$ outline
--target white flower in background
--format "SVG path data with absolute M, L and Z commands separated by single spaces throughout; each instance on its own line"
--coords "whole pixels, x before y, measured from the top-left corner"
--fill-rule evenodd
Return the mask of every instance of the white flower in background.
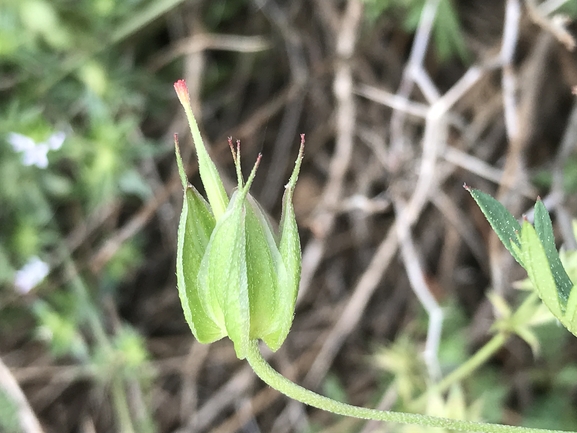
M 44 142 L 37 143 L 30 137 L 17 133 L 12 132 L 8 134 L 7 140 L 12 146 L 14 151 L 23 153 L 22 163 L 26 166 L 34 165 L 40 168 L 46 168 L 48 164 L 47 152 L 51 150 L 56 150 L 61 147 L 66 137 L 66 133 L 59 131 L 54 133 Z
M 16 272 L 14 284 L 17 291 L 22 294 L 26 294 L 40 283 L 49 274 L 49 265 L 36 256 L 34 256 L 28 260 L 28 261 L 21 269 Z

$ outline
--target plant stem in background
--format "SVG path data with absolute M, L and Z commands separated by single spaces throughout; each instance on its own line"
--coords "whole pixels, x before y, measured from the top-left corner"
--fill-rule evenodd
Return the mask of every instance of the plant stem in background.
M 254 371 L 261 379 L 271 387 L 291 398 L 307 405 L 337 414 L 351 417 L 404 424 L 415 424 L 428 427 L 438 427 L 447 429 L 471 432 L 496 433 L 559 433 L 563 431 L 531 428 L 467 421 L 400 412 L 384 411 L 359 407 L 339 402 L 306 389 L 292 382 L 274 370 L 262 356 L 259 349 L 257 340 L 251 340 L 247 349 L 246 358 Z
M 417 407 L 424 403 L 431 393 L 439 392 L 441 393 L 449 389 L 451 385 L 456 383 L 471 375 L 474 371 L 490 359 L 505 343 L 509 337 L 508 333 L 503 332 L 499 332 L 464 363 L 445 377 L 417 399 L 415 403 Z
M 124 381 L 118 377 L 112 379 L 111 390 L 115 411 L 117 416 L 118 426 L 121 433 L 136 433 L 133 426 L 127 399 L 126 391 L 124 387 Z

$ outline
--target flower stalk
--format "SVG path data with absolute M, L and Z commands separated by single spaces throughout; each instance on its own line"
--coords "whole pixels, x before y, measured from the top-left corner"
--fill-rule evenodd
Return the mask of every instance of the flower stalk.
M 258 345 L 258 341 L 254 340 L 249 345 L 246 358 L 253 370 L 266 384 L 287 396 L 304 404 L 339 415 L 347 416 L 361 419 L 390 422 L 405 424 L 415 424 L 426 427 L 434 427 L 467 432 L 492 433 L 568 433 L 557 430 L 550 430 L 476 422 L 409 413 L 379 410 L 349 405 L 318 394 L 306 389 L 284 377 L 271 367 L 261 354 Z

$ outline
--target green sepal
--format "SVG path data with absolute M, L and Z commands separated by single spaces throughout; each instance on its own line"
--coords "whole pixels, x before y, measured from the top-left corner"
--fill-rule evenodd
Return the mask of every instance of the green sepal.
M 198 276 L 198 284 L 203 288 L 201 292 L 202 300 L 208 313 L 228 337 L 233 341 L 236 354 L 239 359 L 244 359 L 249 339 L 250 319 L 248 289 L 248 279 L 246 274 L 245 213 L 243 204 L 239 198 L 239 193 L 235 192 L 226 211 L 218 222 L 212 234 L 203 259 Z
M 199 173 L 203 184 L 212 210 L 217 221 L 225 211 L 228 205 L 229 201 L 216 166 L 210 157 L 201 135 L 198 125 L 192 111 L 188 89 L 184 80 L 178 80 L 174 86 L 179 100 L 183 106 L 192 135 L 198 159 L 199 169 Z
M 273 351 L 282 345 L 288 334 L 293 320 L 300 280 L 302 258 L 301 253 L 300 239 L 292 201 L 294 189 L 297 181 L 304 153 L 304 136 L 301 136 L 301 144 L 296 162 L 289 181 L 286 185 L 282 203 L 282 213 L 280 223 L 280 233 L 279 250 L 285 270 L 286 280 L 283 284 L 283 290 L 280 290 L 278 318 L 279 326 L 276 331 L 272 332 L 268 336 L 269 341 L 268 345 Z
M 573 286 L 573 284 L 564 268 L 562 264 L 556 247 L 552 223 L 548 212 L 541 200 L 539 199 L 536 204 L 534 210 L 534 226 L 537 234 L 546 254 L 548 263 L 555 282 L 561 310 L 564 312 Z
M 196 278 L 212 232 L 215 226 L 215 220 L 206 201 L 192 185 L 188 184 L 178 145 L 175 141 L 175 149 L 178 169 L 184 191 L 183 202 L 183 207 L 179 222 L 177 242 L 177 286 L 185 318 L 197 340 L 202 343 L 208 343 L 218 340 L 226 335 L 206 312 L 200 297 L 201 291 Z
M 523 262 L 516 249 L 513 248 L 513 243 L 516 247 L 520 247 L 517 234 L 521 229 L 520 224 L 502 204 L 489 195 L 479 190 L 470 188 L 465 186 L 467 190 L 475 200 L 491 226 L 501 241 L 506 248 L 520 265 L 524 266 Z
M 280 292 L 282 292 L 286 273 L 268 218 L 260 206 L 252 196 L 247 195 L 246 204 L 247 213 L 246 222 L 246 240 L 247 270 L 249 285 L 250 313 L 250 339 L 261 338 L 273 351 L 279 348 L 267 337 L 271 330 L 278 328 L 278 322 L 283 319 L 278 315 Z

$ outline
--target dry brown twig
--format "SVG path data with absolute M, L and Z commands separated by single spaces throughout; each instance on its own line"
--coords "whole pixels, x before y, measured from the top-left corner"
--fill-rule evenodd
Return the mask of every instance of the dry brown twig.
M 11 401 L 15 403 L 17 410 L 21 428 L 24 433 L 45 433 L 38 420 L 25 395 L 8 367 L 4 363 L 0 357 L 0 389 Z
M 338 58 L 335 68 L 335 74 L 333 84 L 333 90 L 336 102 L 335 126 L 336 130 L 336 142 L 335 151 L 332 159 L 327 182 L 314 218 L 311 225 L 315 238 L 306 245 L 303 252 L 301 282 L 299 292 L 299 299 L 304 296 L 310 285 L 313 276 L 319 264 L 324 252 L 326 238 L 332 231 L 335 217 L 334 211 L 338 206 L 342 193 L 344 178 L 349 166 L 352 152 L 356 119 L 356 109 L 352 91 L 353 85 L 351 59 L 353 54 L 363 10 L 362 3 L 358 0 L 349 0 L 337 31 L 336 44 L 336 51 Z
M 570 51 L 575 50 L 576 42 L 571 34 L 566 28 L 567 24 L 570 22 L 568 18 L 560 14 L 557 14 L 550 16 L 557 9 L 563 5 L 566 1 L 549 1 L 538 5 L 536 0 L 526 0 L 527 9 L 529 16 L 533 22 L 539 26 L 544 30 L 550 33 Z

